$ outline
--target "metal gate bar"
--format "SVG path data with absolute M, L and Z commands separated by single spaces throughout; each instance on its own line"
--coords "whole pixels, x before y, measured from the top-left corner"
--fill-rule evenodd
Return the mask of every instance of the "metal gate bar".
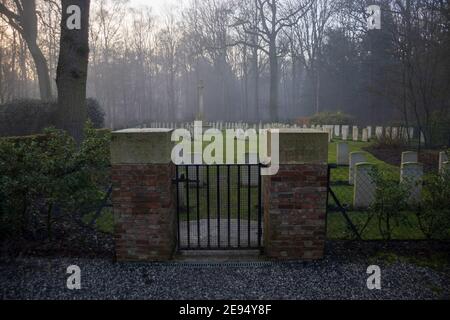
M 176 185 L 177 215 L 178 228 L 177 233 L 179 250 L 228 250 L 251 249 L 261 249 L 263 232 L 262 227 L 262 182 L 260 165 L 181 165 L 176 167 L 176 177 L 173 181 Z

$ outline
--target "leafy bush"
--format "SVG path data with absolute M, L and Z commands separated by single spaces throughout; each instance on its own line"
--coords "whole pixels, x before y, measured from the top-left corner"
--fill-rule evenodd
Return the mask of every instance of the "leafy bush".
M 87 112 L 88 118 L 93 124 L 94 128 L 103 128 L 105 124 L 105 114 L 98 101 L 92 98 L 88 98 L 87 101 Z
M 408 208 L 408 199 L 410 195 L 410 185 L 407 183 L 398 183 L 398 181 L 394 180 L 387 174 L 375 168 L 371 174 L 373 178 L 376 186 L 375 200 L 370 209 L 377 220 L 379 231 L 384 240 L 390 240 L 392 237 L 393 228 L 403 223 L 409 223 L 403 212 Z
M 430 125 L 424 128 L 423 128 L 428 146 L 435 147 L 450 146 L 450 114 L 449 110 L 444 110 L 440 112 L 433 112 L 431 116 Z
M 73 214 L 85 206 L 94 204 L 102 199 L 105 187 L 109 179 L 109 144 L 110 138 L 107 133 L 96 131 L 90 122 L 85 129 L 85 139 L 78 149 L 74 139 L 64 132 L 54 129 L 46 129 L 44 135 L 17 139 L 0 139 L 0 213 L 1 233 L 3 237 L 35 235 L 44 226 L 48 238 L 52 240 L 52 227 L 58 215 Z
M 424 235 L 429 239 L 447 238 L 450 234 L 450 173 L 448 170 L 441 175 L 435 174 L 426 175 L 423 191 L 422 189 L 422 200 L 420 204 L 416 209 L 416 214 L 419 222 L 419 226 Z
M 56 102 L 43 102 L 39 100 L 17 100 L 12 102 L 0 105 L 0 136 L 13 136 L 30 135 L 42 133 L 46 127 L 56 126 L 56 116 L 57 106 Z M 95 99 L 89 98 L 87 101 L 87 111 L 88 119 L 91 120 L 95 128 L 102 128 L 104 125 L 104 120 L 105 116 L 104 112 L 99 104 Z
M 343 113 L 339 111 L 340 112 L 325 112 L 319 113 L 310 118 L 310 123 L 313 125 L 353 125 L 355 121 L 355 119 L 350 115 Z
M 56 103 L 43 102 L 39 100 L 17 100 L 1 105 L 0 106 L 0 136 L 11 136 L 28 135 L 40 133 L 47 127 L 55 124 Z
M 375 142 L 373 146 L 373 148 L 384 149 L 398 149 L 404 146 L 405 144 L 405 140 L 398 138 L 392 139 L 394 138 L 384 135 L 383 136 L 375 138 Z

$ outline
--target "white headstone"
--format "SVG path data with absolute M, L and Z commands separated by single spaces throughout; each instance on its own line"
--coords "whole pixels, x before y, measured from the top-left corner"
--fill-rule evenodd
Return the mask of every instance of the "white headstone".
M 410 163 L 403 163 L 401 167 L 401 172 L 400 183 L 407 183 L 410 188 L 410 195 L 409 202 L 412 204 L 418 203 L 421 198 L 422 185 L 423 171 L 423 165 L 419 163 L 414 163 L 408 162 Z
M 355 142 L 359 140 L 359 130 L 357 126 L 353 126 L 352 137 Z
M 359 163 L 355 166 L 354 189 L 354 197 L 353 202 L 354 208 L 366 208 L 370 207 L 373 203 L 375 199 L 376 185 L 372 176 L 371 173 L 374 167 L 371 163 Z
M 444 170 L 444 164 L 449 161 L 447 152 L 443 151 L 439 153 L 439 173 L 442 174 Z
M 373 135 L 372 126 L 368 126 L 367 129 L 368 136 L 368 140 L 371 140 Z
M 414 127 L 410 127 L 408 133 L 410 139 L 413 139 L 414 137 Z
M 391 131 L 391 127 L 386 127 L 385 130 L 385 138 L 390 139 L 392 138 Z
M 366 127 L 364 130 L 363 128 L 362 135 L 362 140 L 363 142 L 367 142 L 369 141 L 368 134 L 368 130 Z
M 348 143 L 344 142 L 340 142 L 338 143 L 337 144 L 337 165 L 340 166 L 348 166 L 349 164 L 349 148 Z
M 375 131 L 376 137 L 379 141 L 380 140 L 383 138 L 383 127 L 379 126 L 380 127 L 376 127 L 376 133 Z
M 409 135 L 408 128 L 402 127 L 401 130 L 401 134 L 402 140 L 406 142 L 407 141 L 409 140 Z
M 391 134 L 391 138 L 394 140 L 397 140 L 399 137 L 399 129 L 397 127 L 393 127 L 395 128 L 392 128 Z
M 328 142 L 331 143 L 333 139 L 333 129 L 329 127 L 325 130 L 328 132 Z
M 421 132 L 420 137 L 420 144 L 423 145 L 424 145 L 426 141 L 425 136 L 423 132 Z
M 349 184 L 352 185 L 354 184 L 354 176 L 355 168 L 356 164 L 361 163 L 367 162 L 367 157 L 365 152 L 351 152 L 349 156 Z
M 411 151 L 407 151 L 402 153 L 401 163 L 409 163 L 407 162 L 413 163 L 417 163 L 418 161 L 418 153 L 416 152 Z
M 339 137 L 341 132 L 340 127 L 340 125 L 335 125 L 334 128 L 334 135 L 337 137 Z
M 342 126 L 342 140 L 346 141 L 348 140 L 349 130 L 349 126 Z

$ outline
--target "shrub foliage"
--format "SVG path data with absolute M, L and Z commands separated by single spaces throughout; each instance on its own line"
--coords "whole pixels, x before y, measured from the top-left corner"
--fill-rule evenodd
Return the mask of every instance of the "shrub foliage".
M 355 119 L 350 115 L 340 112 L 324 112 L 316 114 L 312 118 L 311 116 L 310 123 L 313 125 L 351 125 L 355 123 Z
M 31 135 L 41 133 L 47 128 L 53 126 L 57 126 L 56 117 L 57 106 L 56 102 L 43 102 L 39 100 L 18 100 L 0 105 L 0 136 L 12 136 Z M 88 118 L 93 124 L 95 128 L 104 128 L 105 113 L 99 104 L 95 99 L 89 98 L 87 101 L 87 112 Z
M 36 232 L 44 230 L 48 238 L 52 239 L 52 227 L 58 216 L 76 213 L 84 207 L 93 205 L 103 197 L 105 188 L 109 180 L 109 134 L 102 131 L 96 131 L 90 122 L 85 129 L 86 138 L 79 147 L 67 133 L 54 129 L 46 129 L 43 135 L 17 139 L 10 138 L 0 139 L 0 233 L 2 238 L 9 237 L 36 236 Z
M 435 174 L 431 174 L 425 177 L 424 186 L 422 194 L 422 200 L 419 206 L 416 207 L 416 213 L 419 223 L 420 229 L 428 239 L 447 238 L 450 234 L 450 172 L 448 170 L 440 175 Z

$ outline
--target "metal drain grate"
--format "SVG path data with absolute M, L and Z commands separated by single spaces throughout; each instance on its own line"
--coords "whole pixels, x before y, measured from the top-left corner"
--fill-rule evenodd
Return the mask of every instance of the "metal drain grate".
M 256 261 L 254 262 L 207 262 L 203 263 L 199 262 L 176 262 L 162 263 L 152 264 L 152 266 L 159 267 L 171 267 L 194 268 L 219 268 L 223 267 L 234 268 L 244 268 L 263 267 L 286 266 L 305 266 L 305 262 L 284 262 L 262 261 Z

